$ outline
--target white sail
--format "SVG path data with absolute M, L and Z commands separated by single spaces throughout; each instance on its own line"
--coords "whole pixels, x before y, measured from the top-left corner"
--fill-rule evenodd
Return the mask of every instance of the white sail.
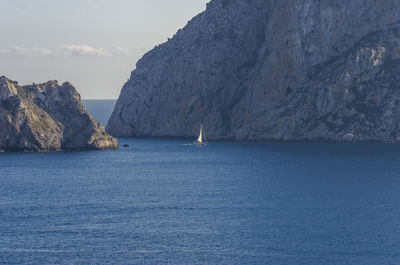
M 203 141 L 203 135 L 202 137 L 203 133 L 202 125 L 201 124 L 200 131 L 200 132 L 197 142 L 202 143 Z

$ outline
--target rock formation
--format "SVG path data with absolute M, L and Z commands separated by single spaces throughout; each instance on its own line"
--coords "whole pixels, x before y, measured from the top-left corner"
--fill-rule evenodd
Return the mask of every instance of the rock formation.
M 124 86 L 107 128 L 109 133 L 116 136 L 195 136 L 198 132 L 199 126 L 202 122 L 210 139 L 263 140 L 309 140 L 360 141 L 365 140 L 398 141 L 400 134 L 400 82 L 400 2 L 393 0 L 300 0 L 212 0 L 205 11 L 191 21 L 170 40 L 147 53 L 138 63 L 129 80 Z
M 69 82 L 60 86 L 56 81 L 52 81 L 42 84 L 36 84 L 25 86 L 19 86 L 17 82 L 8 79 L 3 76 L 0 79 L 0 150 L 31 151 L 83 150 L 116 149 L 118 146 L 117 140 L 106 133 L 103 126 L 88 113 L 82 104 L 80 96 Z

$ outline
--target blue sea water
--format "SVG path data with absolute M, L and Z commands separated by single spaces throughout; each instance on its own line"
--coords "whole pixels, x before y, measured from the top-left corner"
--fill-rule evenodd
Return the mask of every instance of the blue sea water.
M 120 144 L 128 143 L 130 147 L 113 151 L 46 153 L 0 153 L 0 264 L 317 264 L 365 264 L 400 264 L 400 146 L 384 144 L 276 143 L 212 142 L 205 148 L 187 145 L 188 140 L 154 139 L 132 139 L 120 138 Z
M 85 106 L 88 111 L 100 122 L 106 127 L 108 121 L 111 115 L 113 110 L 116 103 L 116 100 L 82 100 L 82 102 Z

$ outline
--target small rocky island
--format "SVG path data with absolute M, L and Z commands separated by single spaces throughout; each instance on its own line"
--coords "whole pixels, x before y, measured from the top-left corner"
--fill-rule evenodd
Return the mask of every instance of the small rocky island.
M 378 141 L 399 142 L 400 136 L 400 1 L 386 0 L 360 0 L 354 1 L 332 0 L 286 1 L 258 0 L 211 0 L 205 11 L 194 18 L 172 38 L 147 53 L 137 64 L 129 80 L 124 86 L 106 130 L 114 136 L 196 136 L 201 122 L 203 123 L 209 139 L 264 140 Z
M 59 85 L 57 81 L 50 81 L 46 83 L 21 86 L 16 82 L 2 76 L 0 79 L 0 150 L 5 151 L 48 151 L 71 150 L 93 150 L 114 149 L 118 148 L 118 143 L 116 139 L 105 132 L 103 125 L 91 116 L 82 104 L 80 96 L 75 89 L 70 83 L 66 83 Z

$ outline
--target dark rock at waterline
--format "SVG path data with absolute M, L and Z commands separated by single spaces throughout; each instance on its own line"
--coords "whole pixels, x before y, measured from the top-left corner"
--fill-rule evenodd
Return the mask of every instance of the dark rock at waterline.
M 124 148 L 128 148 L 129 146 L 129 144 L 123 144 L 122 147 Z
M 82 104 L 80 96 L 75 89 L 70 83 L 65 83 L 60 85 L 55 81 L 50 81 L 46 83 L 23 86 L 2 76 L 0 79 L 0 149 L 7 151 L 11 150 L 16 151 L 48 151 L 71 150 L 90 150 L 113 149 L 118 148 L 118 143 L 116 139 L 106 133 L 103 126 L 88 113 Z

